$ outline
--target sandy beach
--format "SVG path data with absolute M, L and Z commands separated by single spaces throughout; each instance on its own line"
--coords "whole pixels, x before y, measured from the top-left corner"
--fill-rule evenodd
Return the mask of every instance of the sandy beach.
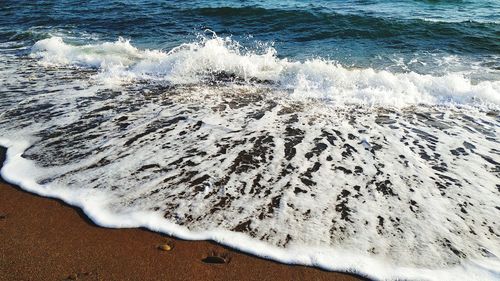
M 310 267 L 286 265 L 252 256 L 236 251 L 209 241 L 185 241 L 142 229 L 109 229 L 96 226 L 80 211 L 60 201 L 31 194 L 2 181 L 0 189 L 0 280 L 161 280 L 347 280 L 365 280 L 354 275 L 325 271 Z M 229 263 L 224 264 L 211 264 L 201 261 L 214 254 L 228 256 Z M 174 248 L 169 251 L 158 250 L 158 246 L 167 243 Z

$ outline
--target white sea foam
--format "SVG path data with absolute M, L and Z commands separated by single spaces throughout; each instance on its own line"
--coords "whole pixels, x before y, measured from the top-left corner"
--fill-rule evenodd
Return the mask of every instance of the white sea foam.
M 81 208 L 89 218 L 97 224 L 102 226 L 116 228 L 143 227 L 185 239 L 194 240 L 212 240 L 245 252 L 269 259 L 291 264 L 297 264 L 314 266 L 329 270 L 350 272 L 381 280 L 396 280 L 402 279 L 429 280 L 497 280 L 500 276 L 498 269 L 500 259 L 495 257 L 488 260 L 469 260 L 459 265 L 440 269 L 439 267 L 432 269 L 396 265 L 390 260 L 371 255 L 364 254 L 356 248 L 344 247 L 329 248 L 317 245 L 295 244 L 285 248 L 277 247 L 255 239 L 243 234 L 221 229 L 192 230 L 167 220 L 160 214 L 156 212 L 132 208 L 119 210 L 114 207 L 117 198 L 109 190 L 72 188 L 62 185 L 41 185 L 36 181 L 50 173 L 45 169 L 35 165 L 33 161 L 26 160 L 22 155 L 30 146 L 30 142 L 24 141 L 14 141 L 4 138 L 0 138 L 0 145 L 8 148 L 7 158 L 1 171 L 2 177 L 11 183 L 16 184 L 28 191 L 44 196 L 60 199 L 70 204 Z M 387 242 L 381 242 L 382 247 L 388 247 Z M 318 233 L 309 233 L 315 237 Z M 371 244 L 376 241 L 366 241 Z
M 273 49 L 259 53 L 244 53 L 232 40 L 216 38 L 184 45 L 170 52 L 139 50 L 126 41 L 74 47 L 51 37 L 34 45 L 32 56 L 52 69 L 48 71 L 38 64 L 18 62 L 15 57 L 1 57 L 0 96 L 0 145 L 8 147 L 7 160 L 1 172 L 4 178 L 32 192 L 59 198 L 82 209 L 96 224 L 112 227 L 145 227 L 187 239 L 210 239 L 249 253 L 284 262 L 318 266 L 326 269 L 357 272 L 378 279 L 459 280 L 498 280 L 500 276 L 500 228 L 498 223 L 499 133 L 497 104 L 481 96 L 493 109 L 471 106 L 449 107 L 448 102 L 476 105 L 472 97 L 498 86 L 495 81 L 474 85 L 466 78 L 455 75 L 436 77 L 414 73 L 400 74 L 368 69 L 348 69 L 332 62 L 320 61 L 292 62 L 277 58 Z M 233 74 L 246 82 L 211 85 L 205 80 L 218 72 Z M 99 68 L 98 79 L 120 80 L 121 87 L 102 85 L 89 78 L 93 73 L 59 65 Z M 166 81 L 173 87 L 152 83 L 122 83 L 146 79 Z M 392 106 L 367 107 L 363 103 Z M 254 79 L 274 81 L 270 85 Z M 395 109 L 392 105 L 412 105 Z M 419 105 L 425 98 L 430 105 Z M 350 101 L 356 105 L 338 105 Z
M 110 84 L 139 79 L 163 80 L 173 84 L 188 84 L 197 83 L 214 73 L 226 73 L 248 81 L 255 79 L 263 81 L 272 81 L 296 98 L 317 98 L 327 100 L 337 104 L 349 104 L 353 103 L 373 105 L 407 106 L 417 104 L 487 104 L 500 105 L 500 81 L 485 81 L 474 83 L 462 73 L 451 73 L 441 76 L 424 75 L 413 72 L 403 73 L 394 73 L 369 69 L 349 69 L 331 61 L 316 59 L 301 62 L 277 58 L 274 48 L 268 48 L 264 53 L 243 52 L 238 43 L 228 38 L 215 37 L 197 42 L 182 45 L 167 52 L 159 50 L 140 50 L 131 45 L 129 41 L 121 39 L 116 42 L 79 46 L 68 45 L 58 36 L 36 42 L 32 50 L 32 56 L 38 58 L 46 65 L 72 65 L 97 68 L 101 70 L 100 77 Z

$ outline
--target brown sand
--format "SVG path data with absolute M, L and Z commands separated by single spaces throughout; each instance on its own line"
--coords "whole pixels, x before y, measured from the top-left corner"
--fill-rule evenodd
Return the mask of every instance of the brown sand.
M 343 273 L 329 272 L 309 267 L 288 265 L 266 260 L 236 251 L 209 241 L 185 241 L 141 229 L 110 229 L 99 227 L 89 221 L 81 211 L 67 205 L 61 201 L 37 196 L 5 183 L 0 183 L 0 280 L 161 280 L 340 280 L 364 280 L 360 277 Z M 231 258 L 228 264 L 207 264 L 201 261 L 211 253 L 226 254 Z M 175 247 L 170 251 L 160 251 L 157 246 L 168 240 Z
M 72 207 L 57 199 L 46 198 L 24 191 L 18 187 L 7 183 L 0 177 L 0 281 L 10 280 L 260 280 L 369 280 L 362 277 L 346 273 L 330 272 L 311 267 L 288 265 L 263 259 L 228 248 L 210 241 L 185 241 L 143 229 L 112 229 L 100 227 L 91 222 L 80 209 Z M 228 256 L 228 262 L 224 264 L 207 264 L 201 260 L 214 255 Z M 0 147 L 0 169 L 5 159 L 5 148 Z M 173 250 L 167 251 L 158 250 L 158 246 L 166 244 L 173 246 Z

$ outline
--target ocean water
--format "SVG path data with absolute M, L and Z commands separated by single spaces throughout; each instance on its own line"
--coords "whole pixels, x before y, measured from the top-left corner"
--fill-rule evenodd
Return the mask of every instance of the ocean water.
M 95 223 L 110 227 L 145 227 L 187 239 L 209 239 L 259 256 L 283 262 L 357 273 L 378 280 L 500 280 L 500 2 L 496 0 L 454 0 L 264 1 L 0 1 L 0 145 L 9 148 L 1 176 L 27 190 L 63 200 L 82 209 Z

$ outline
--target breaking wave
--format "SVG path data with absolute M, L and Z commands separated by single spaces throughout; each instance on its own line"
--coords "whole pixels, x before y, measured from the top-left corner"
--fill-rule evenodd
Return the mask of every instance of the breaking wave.
M 114 84 L 139 80 L 149 80 L 164 81 L 174 85 L 203 83 L 209 80 L 213 82 L 232 81 L 259 84 L 271 84 L 278 90 L 282 90 L 294 98 L 311 98 L 320 99 L 337 104 L 354 104 L 392 106 L 399 107 L 420 104 L 434 105 L 447 104 L 468 105 L 466 104 L 500 105 L 500 81 L 483 81 L 475 83 L 463 73 L 450 73 L 440 76 L 411 72 L 397 73 L 369 68 L 347 68 L 336 62 L 318 58 L 304 61 L 295 61 L 284 58 L 278 58 L 276 50 L 271 47 L 266 47 L 259 51 L 252 51 L 242 48 L 239 43 L 228 38 L 215 37 L 203 38 L 198 42 L 183 44 L 169 51 L 157 50 L 142 50 L 135 47 L 127 40 L 121 39 L 115 42 L 77 46 L 65 43 L 61 37 L 53 37 L 38 41 L 32 48 L 32 57 L 39 58 L 45 66 L 75 66 L 98 69 L 100 78 L 107 83 Z

